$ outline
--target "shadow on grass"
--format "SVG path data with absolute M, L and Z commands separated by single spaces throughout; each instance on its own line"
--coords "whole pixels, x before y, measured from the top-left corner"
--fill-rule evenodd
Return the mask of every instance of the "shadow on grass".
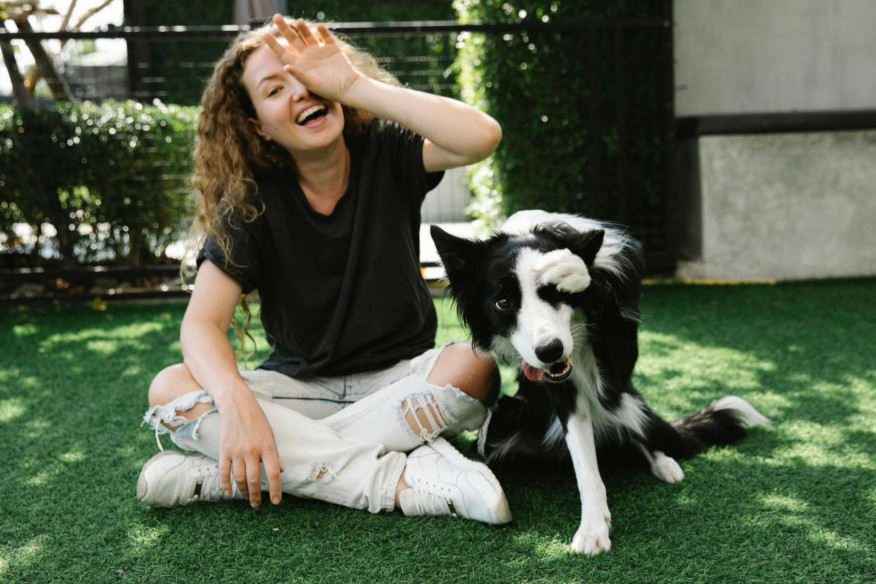
M 613 551 L 594 558 L 578 557 L 567 548 L 581 517 L 578 495 L 572 472 L 500 473 L 516 518 L 511 527 L 495 528 L 442 518 L 404 518 L 397 514 L 379 516 L 289 497 L 279 506 L 250 510 L 244 502 L 159 511 L 139 506 L 133 493 L 141 465 L 156 450 L 152 432 L 137 426 L 146 406 L 146 388 L 154 373 L 179 359 L 177 336 L 183 306 L 111 306 L 106 313 L 83 308 L 0 312 L 0 356 L 0 443 L 5 448 L 0 515 L 0 582 L 43 582 L 47 581 L 286 582 L 867 582 L 876 567 L 871 515 L 876 501 L 874 370 L 874 308 L 866 303 L 876 285 L 852 283 L 730 288 L 646 287 L 641 365 L 636 384 L 658 413 L 671 417 L 688 413 L 729 392 L 747 398 L 774 420 L 774 427 L 756 429 L 739 445 L 715 449 L 682 464 L 687 477 L 680 485 L 665 485 L 644 472 L 613 470 L 605 474 L 613 522 Z
M 665 485 L 644 471 L 607 470 L 604 474 L 613 520 L 611 554 L 586 561 L 596 563 L 598 572 L 607 566 L 620 568 L 625 574 L 618 581 L 694 581 L 746 582 L 759 581 L 866 582 L 876 563 L 871 518 L 875 494 L 876 471 L 870 466 L 827 462 L 817 465 L 800 458 L 771 460 L 763 456 L 778 446 L 767 430 L 755 430 L 743 447 L 723 447 L 681 464 L 688 476 L 680 485 Z M 581 521 L 578 494 L 570 469 L 537 476 L 507 472 L 499 475 L 515 511 L 515 525 L 533 545 L 527 569 L 538 559 L 540 567 L 534 573 L 551 572 L 561 566 L 571 568 L 577 564 L 563 552 Z M 867 435 L 868 443 L 855 450 L 872 447 L 872 436 Z
M 714 362 L 709 363 L 705 373 L 679 368 L 686 361 L 676 358 L 662 359 L 675 365 L 674 369 L 651 368 L 651 373 L 639 371 L 640 385 L 658 392 L 674 379 L 698 382 L 692 387 L 679 387 L 694 398 L 713 399 L 702 394 L 738 390 L 749 394 L 754 402 L 763 395 L 767 414 L 777 418 L 814 419 L 833 422 L 847 419 L 859 412 L 861 394 L 845 392 L 872 388 L 876 382 L 876 305 L 871 300 L 876 281 L 863 279 L 844 282 L 833 281 L 765 286 L 723 286 L 719 287 L 655 286 L 645 288 L 641 363 L 653 357 L 656 361 L 692 348 L 712 350 L 715 360 L 725 359 L 725 368 Z

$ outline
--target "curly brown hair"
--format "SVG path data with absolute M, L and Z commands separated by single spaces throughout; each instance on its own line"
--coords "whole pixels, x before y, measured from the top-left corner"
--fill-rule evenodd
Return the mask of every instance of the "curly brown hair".
M 196 143 L 193 155 L 194 170 L 192 183 L 196 191 L 194 216 L 187 248 L 190 259 L 208 237 L 214 238 L 227 259 L 231 242 L 227 218 L 236 212 L 244 222 L 252 222 L 261 212 L 253 170 L 284 166 L 294 173 L 294 166 L 288 152 L 274 142 L 263 139 L 255 130 L 256 113 L 248 93 L 242 82 L 243 69 L 250 55 L 265 44 L 262 35 L 269 33 L 276 37 L 282 36 L 276 26 L 272 22 L 260 28 L 242 33 L 234 40 L 216 65 L 201 100 L 202 108 L 198 117 Z M 371 55 L 354 47 L 349 41 L 335 34 L 337 43 L 356 69 L 368 77 L 388 84 L 400 85 L 395 77 L 381 68 Z M 343 105 L 345 134 L 362 132 L 374 116 L 368 112 Z M 244 314 L 243 327 L 232 321 L 239 343 L 238 358 L 245 358 L 245 338 L 253 340 L 248 331 L 251 315 L 245 295 L 240 298 Z M 192 276 L 195 267 L 183 260 L 182 276 Z
M 256 118 L 256 112 L 241 79 L 247 59 L 256 50 L 264 45 L 263 34 L 268 33 L 281 38 L 281 32 L 271 23 L 260 28 L 242 33 L 235 39 L 217 64 L 202 97 L 197 127 L 197 138 L 193 155 L 194 171 L 192 183 L 197 191 L 190 246 L 200 246 L 207 235 L 214 237 L 223 251 L 227 252 L 230 244 L 229 236 L 223 228 L 227 223 L 224 218 L 236 211 L 245 222 L 253 221 L 261 211 L 247 196 L 248 191 L 257 194 L 253 170 L 285 165 L 294 171 L 290 155 L 273 141 L 267 141 L 258 134 L 252 120 Z M 398 85 L 397 79 L 379 66 L 372 56 L 356 48 L 345 39 L 335 35 L 340 48 L 358 71 L 381 82 Z M 360 133 L 373 117 L 371 113 L 344 106 L 345 133 Z

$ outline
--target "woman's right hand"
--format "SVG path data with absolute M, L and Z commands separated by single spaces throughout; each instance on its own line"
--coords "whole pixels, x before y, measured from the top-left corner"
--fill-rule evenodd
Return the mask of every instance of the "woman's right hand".
M 260 463 L 264 468 L 272 503 L 279 503 L 282 496 L 280 474 L 282 470 L 272 429 L 259 403 L 239 373 L 232 348 L 227 335 L 241 291 L 241 286 L 207 259 L 199 267 L 194 290 L 181 326 L 181 341 L 185 362 L 195 379 L 212 397 L 220 415 L 220 462 L 221 485 L 227 495 L 232 494 L 231 478 L 232 473 L 241 493 L 248 498 L 253 507 L 261 503 L 261 482 Z
M 273 433 L 266 416 L 253 395 L 249 391 L 236 393 L 234 398 L 219 410 L 221 435 L 219 469 L 223 491 L 229 496 L 232 491 L 231 474 L 244 498 L 248 498 L 252 507 L 258 507 L 261 502 L 261 473 L 260 464 L 263 465 L 268 484 L 270 500 L 275 504 L 280 502 L 282 495 L 282 485 L 280 475 L 283 471 Z
M 345 96 L 362 75 L 352 64 L 342 51 L 334 36 L 323 24 L 318 24 L 313 31 L 303 19 L 289 23 L 281 15 L 275 15 L 273 20 L 286 44 L 281 44 L 279 40 L 267 32 L 262 38 L 284 65 L 284 69 L 293 75 L 312 92 L 328 100 L 345 103 Z

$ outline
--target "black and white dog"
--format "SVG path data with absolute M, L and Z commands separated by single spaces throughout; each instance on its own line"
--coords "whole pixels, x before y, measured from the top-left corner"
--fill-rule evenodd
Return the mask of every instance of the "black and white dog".
M 610 549 L 610 515 L 597 462 L 597 445 L 601 457 L 632 448 L 659 479 L 674 484 L 685 477 L 676 459 L 691 457 L 712 445 L 735 442 L 745 434 L 744 425 L 768 424 L 768 420 L 740 397 L 727 396 L 712 402 L 705 410 L 669 423 L 653 412 L 630 382 L 638 353 L 639 296 L 643 267 L 640 245 L 621 230 L 583 217 L 525 210 L 512 216 L 495 235 L 485 240 L 461 239 L 433 226 L 430 231 L 445 268 L 450 290 L 462 317 L 470 329 L 474 343 L 520 365 L 518 394 L 502 398 L 479 434 L 478 448 L 489 464 L 524 456 L 571 457 L 581 498 L 581 524 L 571 543 L 576 552 L 592 555 Z

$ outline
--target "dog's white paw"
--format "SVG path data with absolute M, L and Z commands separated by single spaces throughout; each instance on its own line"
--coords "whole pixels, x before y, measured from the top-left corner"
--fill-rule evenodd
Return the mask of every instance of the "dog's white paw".
M 674 458 L 670 457 L 659 451 L 654 451 L 654 459 L 651 468 L 652 473 L 661 480 L 670 484 L 675 484 L 681 482 L 684 478 L 684 473 L 680 466 Z
M 582 524 L 579 528 L 574 537 L 571 546 L 575 552 L 592 556 L 611 549 L 611 542 L 609 538 L 609 529 L 610 523 L 608 519 L 604 521 L 598 521 L 593 524 Z
M 591 279 L 585 262 L 578 256 L 566 249 L 552 251 L 545 254 L 537 261 L 534 268 L 542 284 L 551 284 L 556 285 L 558 290 L 569 293 L 575 293 L 583 291 L 590 285 Z

